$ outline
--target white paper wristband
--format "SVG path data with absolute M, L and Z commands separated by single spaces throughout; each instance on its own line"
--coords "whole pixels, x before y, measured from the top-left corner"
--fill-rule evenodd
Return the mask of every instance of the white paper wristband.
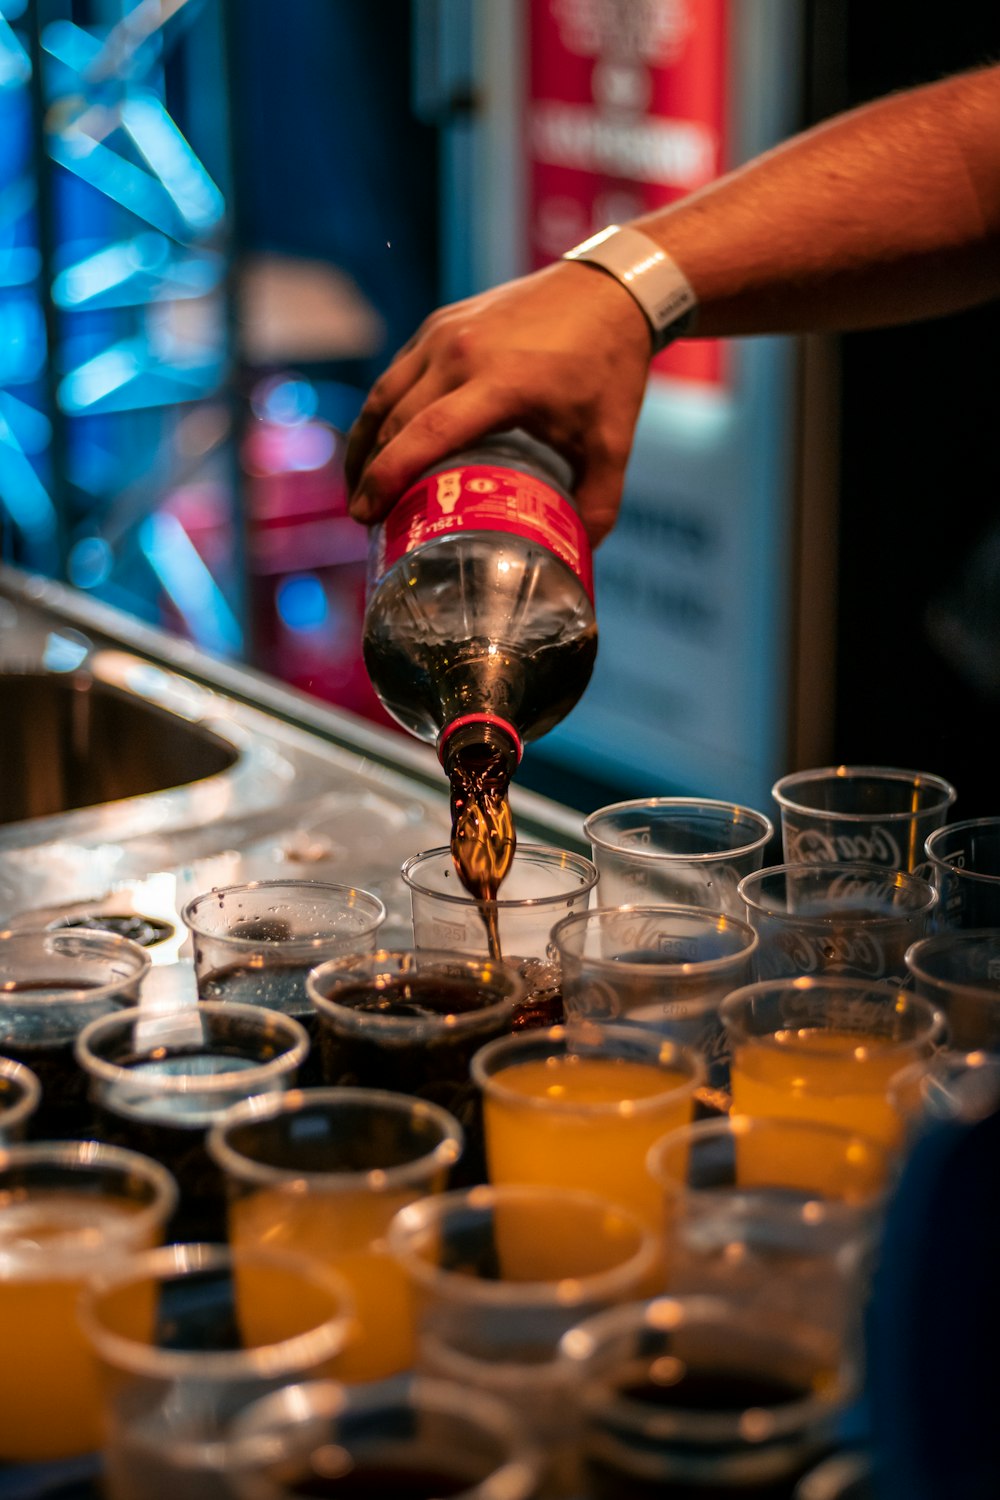
M 562 258 L 581 261 L 599 266 L 616 278 L 632 295 L 643 311 L 650 326 L 654 353 L 658 353 L 683 332 L 690 322 L 697 299 L 684 274 L 668 254 L 653 239 L 637 229 L 612 225 L 566 252 Z

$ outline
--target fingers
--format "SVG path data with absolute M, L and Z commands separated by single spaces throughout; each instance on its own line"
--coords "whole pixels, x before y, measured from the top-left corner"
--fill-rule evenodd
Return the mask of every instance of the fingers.
M 361 474 L 357 488 L 350 502 L 350 512 L 355 519 L 370 524 L 381 519 L 403 491 L 431 465 L 466 447 L 488 432 L 512 425 L 518 418 L 515 398 L 508 393 L 464 385 L 422 405 L 386 444 L 375 451 Z
M 614 527 L 621 504 L 623 488 L 623 470 L 608 465 L 588 468 L 577 486 L 575 496 L 578 510 L 592 548 L 596 548 Z
M 376 446 L 380 430 L 387 416 L 425 372 L 426 364 L 412 340 L 397 356 L 371 389 L 358 416 L 350 428 L 345 455 L 345 473 L 349 492 L 353 492 L 358 484 L 363 469 Z

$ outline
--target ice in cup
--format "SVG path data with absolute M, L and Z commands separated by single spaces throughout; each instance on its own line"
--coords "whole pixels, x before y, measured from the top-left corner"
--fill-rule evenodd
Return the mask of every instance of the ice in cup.
M 646 1170 L 646 1154 L 659 1135 L 691 1120 L 695 1091 L 705 1080 L 705 1063 L 696 1053 L 643 1028 L 578 1022 L 571 1026 L 524 1032 L 487 1044 L 472 1059 L 472 1076 L 483 1092 L 487 1161 L 492 1185 L 531 1183 L 582 1189 L 633 1209 L 648 1222 L 658 1226 L 662 1217 L 661 1197 Z
M 463 1136 L 460 1124 L 446 1111 L 426 1101 L 384 1090 L 348 1088 L 310 1088 L 279 1096 L 258 1097 L 235 1106 L 212 1128 L 207 1147 L 228 1183 L 230 1243 L 238 1249 L 265 1247 L 297 1251 L 331 1267 L 349 1283 L 355 1300 L 358 1332 L 331 1372 L 349 1383 L 382 1379 L 409 1369 L 413 1358 L 413 1313 L 407 1280 L 388 1252 L 385 1233 L 394 1214 L 417 1198 L 445 1188 L 449 1171 L 461 1154 Z
M 158 1244 L 178 1194 L 167 1169 L 139 1154 L 92 1142 L 22 1144 L 0 1152 L 0 1324 L 4 1354 L 0 1362 L 0 1462 L 36 1462 L 74 1457 L 97 1449 L 101 1440 L 100 1408 L 96 1388 L 96 1366 L 76 1318 L 76 1303 L 87 1279 L 138 1250 Z

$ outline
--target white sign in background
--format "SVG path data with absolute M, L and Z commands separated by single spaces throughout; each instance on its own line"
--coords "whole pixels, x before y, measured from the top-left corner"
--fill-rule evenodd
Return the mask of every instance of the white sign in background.
M 541 753 L 654 794 L 696 794 L 737 801 L 771 812 L 770 786 L 784 768 L 790 673 L 791 525 L 794 349 L 786 340 L 744 340 L 732 350 L 733 382 L 729 393 L 691 391 L 658 380 L 651 388 L 643 410 L 618 525 L 595 555 L 595 575 L 600 642 L 597 667 L 587 693 L 563 725 L 550 735 Z

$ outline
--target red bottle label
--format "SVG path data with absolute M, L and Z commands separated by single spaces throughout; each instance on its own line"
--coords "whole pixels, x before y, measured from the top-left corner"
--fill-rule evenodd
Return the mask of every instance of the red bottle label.
M 436 472 L 422 479 L 405 492 L 381 525 L 373 567 L 373 582 L 379 581 L 398 559 L 424 542 L 461 531 L 498 531 L 520 536 L 549 550 L 573 571 L 593 603 L 593 579 L 591 551 L 582 523 L 570 502 L 554 488 L 536 477 L 504 467 L 492 465 L 466 465 Z

